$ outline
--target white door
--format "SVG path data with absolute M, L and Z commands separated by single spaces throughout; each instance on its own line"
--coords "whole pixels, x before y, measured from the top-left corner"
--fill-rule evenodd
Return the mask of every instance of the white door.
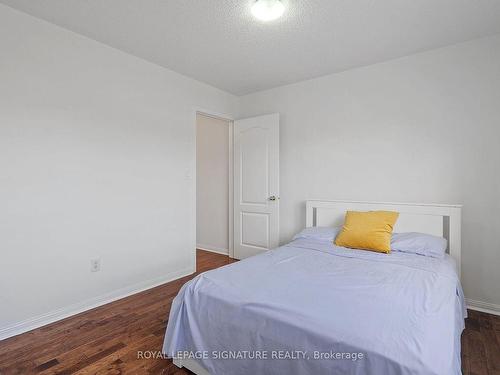
M 279 246 L 279 113 L 234 121 L 234 258 L 242 259 Z

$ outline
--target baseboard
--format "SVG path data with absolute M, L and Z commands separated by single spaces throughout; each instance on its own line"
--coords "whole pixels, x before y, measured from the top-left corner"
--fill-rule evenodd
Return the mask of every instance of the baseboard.
M 225 255 L 229 255 L 229 250 L 227 249 L 214 246 L 206 245 L 202 244 L 198 244 L 196 245 L 197 249 L 198 249 L 215 253 Z
M 466 299 L 467 308 L 469 309 L 487 313 L 500 316 L 500 305 L 491 303 L 474 300 L 468 299 Z
M 166 275 L 160 277 L 135 284 L 127 287 L 121 288 L 112 292 L 58 309 L 51 312 L 27 319 L 11 325 L 0 328 L 0 341 L 32 330 L 86 311 L 112 302 L 166 283 L 191 274 L 196 271 L 191 267 L 178 271 L 172 272 Z

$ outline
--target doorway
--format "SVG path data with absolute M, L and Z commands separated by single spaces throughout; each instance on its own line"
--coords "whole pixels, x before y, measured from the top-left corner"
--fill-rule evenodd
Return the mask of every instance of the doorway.
M 232 138 L 233 132 L 233 124 L 232 120 L 204 113 L 196 112 L 196 245 L 199 249 L 226 255 L 233 257 L 233 204 L 233 163 L 232 152 L 233 142 Z
M 196 244 L 199 249 L 226 255 L 232 258 L 241 259 L 267 251 L 279 246 L 279 113 L 235 120 L 200 112 L 196 112 Z

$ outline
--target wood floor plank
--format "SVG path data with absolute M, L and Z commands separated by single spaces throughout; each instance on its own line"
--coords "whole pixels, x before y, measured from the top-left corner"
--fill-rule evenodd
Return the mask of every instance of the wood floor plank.
M 59 364 L 59 362 L 57 359 L 53 359 L 39 365 L 35 368 L 35 372 L 40 372 L 45 370 L 50 369 Z
M 496 371 L 500 371 L 500 347 L 495 330 L 493 328 L 492 320 L 490 316 L 485 314 L 480 318 L 481 330 L 481 334 L 484 344 L 487 367 L 490 372 Z
M 138 351 L 160 352 L 172 301 L 183 284 L 199 273 L 229 264 L 235 261 L 223 255 L 197 250 L 197 272 L 191 275 L 65 319 L 12 338 L 0 341 L 0 375 L 22 375 L 77 374 L 81 375 L 94 374 L 104 375 L 139 374 L 183 375 L 192 374 L 187 370 L 178 368 L 169 360 L 158 358 L 145 359 L 138 356 Z M 466 322 L 466 329 L 462 336 L 462 367 L 464 375 L 500 375 L 500 317 L 469 310 L 469 317 Z

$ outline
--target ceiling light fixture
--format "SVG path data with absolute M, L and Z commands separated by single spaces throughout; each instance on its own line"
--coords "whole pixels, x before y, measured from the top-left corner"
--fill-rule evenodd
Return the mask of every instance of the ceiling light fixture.
M 283 3 L 279 0 L 256 0 L 251 9 L 252 14 L 258 19 L 264 21 L 269 21 L 274 20 L 282 16 L 284 12 L 285 8 Z

